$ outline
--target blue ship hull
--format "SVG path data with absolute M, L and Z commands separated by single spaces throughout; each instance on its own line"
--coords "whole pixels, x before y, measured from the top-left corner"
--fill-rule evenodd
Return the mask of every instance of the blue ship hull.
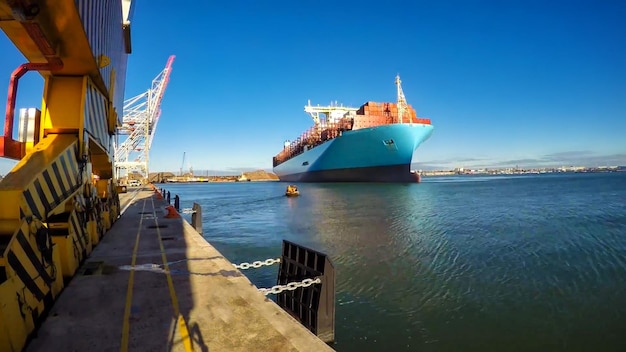
M 433 130 L 433 126 L 428 124 L 390 124 L 385 125 L 342 132 L 342 136 L 329 140 L 286 161 L 274 167 L 273 171 L 281 181 L 296 182 L 418 182 L 417 175 L 411 173 L 410 166 L 413 154 L 420 144 L 429 138 Z

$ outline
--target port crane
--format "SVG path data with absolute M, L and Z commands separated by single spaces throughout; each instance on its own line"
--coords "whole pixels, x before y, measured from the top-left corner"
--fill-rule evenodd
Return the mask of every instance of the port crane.
M 170 76 L 175 55 L 171 55 L 168 60 L 165 67 L 153 80 L 150 88 L 145 92 L 124 101 L 122 125 L 117 128 L 118 136 L 127 136 L 121 143 L 116 143 L 115 154 L 115 165 L 118 178 L 132 172 L 137 172 L 147 179 L 148 175 L 149 154 L 150 150 L 161 112 L 160 107 Z

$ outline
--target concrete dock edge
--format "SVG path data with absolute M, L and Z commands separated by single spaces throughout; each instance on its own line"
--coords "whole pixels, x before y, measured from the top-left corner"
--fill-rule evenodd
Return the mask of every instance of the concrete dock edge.
M 105 236 L 58 299 L 35 337 L 27 347 L 26 351 L 149 351 L 154 350 L 185 351 L 333 351 L 331 347 L 322 341 L 257 289 L 243 273 L 236 268 L 183 218 L 164 218 L 166 203 L 146 187 L 140 191 L 122 216 Z M 131 266 L 134 255 L 135 267 Z

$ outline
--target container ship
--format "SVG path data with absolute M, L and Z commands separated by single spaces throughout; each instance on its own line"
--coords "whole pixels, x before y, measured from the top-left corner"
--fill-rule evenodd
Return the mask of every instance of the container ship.
M 311 106 L 310 101 L 304 109 L 313 119 L 314 125 L 293 141 L 286 141 L 283 150 L 273 158 L 273 171 L 281 181 L 294 182 L 419 182 L 420 178 L 419 174 L 411 171 L 411 164 L 414 151 L 431 136 L 433 129 L 430 118 L 417 118 L 415 110 L 407 103 L 402 90 L 400 77 L 396 75 L 397 103 L 386 103 L 368 102 L 357 108 L 338 106 Z

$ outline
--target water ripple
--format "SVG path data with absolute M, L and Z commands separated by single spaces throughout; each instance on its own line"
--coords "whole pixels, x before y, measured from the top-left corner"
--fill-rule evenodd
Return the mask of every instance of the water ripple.
M 419 185 L 301 184 L 301 197 L 289 200 L 281 196 L 285 184 L 225 185 L 195 189 L 193 194 L 204 197 L 206 237 L 232 261 L 247 261 L 272 257 L 279 253 L 282 239 L 288 239 L 328 253 L 337 268 L 337 351 L 382 350 L 572 350 L 626 350 L 626 341 L 621 336 L 626 320 L 626 223 L 626 174 L 594 175 L 545 175 L 522 177 L 468 177 L 432 178 Z M 276 267 L 246 274 L 258 286 L 270 286 L 275 283 Z

